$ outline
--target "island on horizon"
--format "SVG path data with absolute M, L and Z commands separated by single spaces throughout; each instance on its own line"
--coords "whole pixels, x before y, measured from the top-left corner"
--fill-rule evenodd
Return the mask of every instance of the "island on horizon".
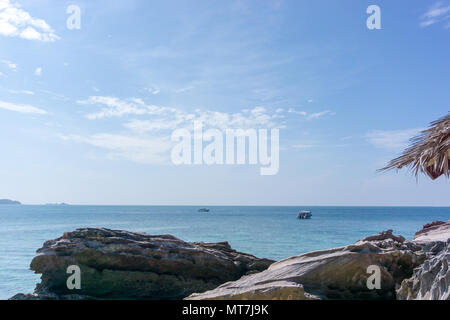
M 8 199 L 0 199 L 0 205 L 20 205 L 22 204 L 18 201 L 16 201 Z

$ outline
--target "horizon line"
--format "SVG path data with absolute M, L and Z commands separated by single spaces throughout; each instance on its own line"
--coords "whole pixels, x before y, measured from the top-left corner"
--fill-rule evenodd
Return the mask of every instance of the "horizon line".
M 306 204 L 300 205 L 260 205 L 248 204 L 244 205 L 234 204 L 226 204 L 228 205 L 218 204 L 211 205 L 203 204 L 73 204 L 67 203 L 61 202 L 63 203 L 46 203 L 42 204 L 22 203 L 17 206 L 56 206 L 106 206 L 115 207 L 124 206 L 137 207 L 141 206 L 144 207 L 155 207 L 159 206 L 174 207 L 236 207 L 397 207 L 414 208 L 427 207 L 446 208 L 450 208 L 450 205 L 316 205 L 310 205 Z

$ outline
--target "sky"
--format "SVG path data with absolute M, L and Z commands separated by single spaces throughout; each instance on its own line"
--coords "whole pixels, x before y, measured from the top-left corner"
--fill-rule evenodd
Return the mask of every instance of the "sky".
M 74 204 L 151 205 L 307 205 L 450 206 L 450 182 L 443 178 L 431 182 L 427 177 L 416 178 L 407 171 L 382 173 L 376 172 L 406 147 L 410 138 L 450 111 L 450 1 L 380 1 L 233 0 L 225 1 L 197 0 L 158 1 L 136 0 L 112 1 L 0 0 L 0 198 L 9 198 L 28 204 L 63 202 Z M 279 172 L 275 175 L 261 176 L 259 165 L 174 165 L 171 160 L 172 134 L 176 129 L 189 128 L 194 120 L 202 120 L 207 128 L 278 129 L 280 148 Z M 379 5 L 381 29 L 369 29 L 366 22 L 370 15 L 366 11 L 370 5 Z

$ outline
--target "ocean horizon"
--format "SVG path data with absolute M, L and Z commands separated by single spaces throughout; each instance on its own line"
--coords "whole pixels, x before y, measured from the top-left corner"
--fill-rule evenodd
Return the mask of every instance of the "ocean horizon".
M 32 292 L 40 277 L 29 270 L 29 265 L 36 252 L 45 241 L 59 237 L 65 232 L 84 227 L 101 227 L 153 234 L 170 234 L 185 241 L 196 242 L 212 242 L 227 241 L 234 249 L 261 257 L 279 260 L 307 252 L 348 245 L 368 236 L 390 229 L 410 240 L 426 223 L 438 220 L 446 221 L 450 219 L 450 207 L 413 207 L 325 206 L 207 206 L 211 211 L 205 214 L 197 211 L 203 206 L 154 206 L 80 205 L 1 205 L 0 213 L 0 299 L 6 299 L 20 292 Z M 314 217 L 310 220 L 298 220 L 297 215 L 300 210 L 311 210 Z

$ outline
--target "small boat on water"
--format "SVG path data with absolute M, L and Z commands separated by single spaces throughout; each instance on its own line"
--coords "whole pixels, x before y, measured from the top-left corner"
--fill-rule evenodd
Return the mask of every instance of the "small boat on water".
M 204 208 L 202 208 L 197 211 L 199 212 L 206 212 L 204 213 L 209 212 L 210 212 L 210 209 Z
M 310 211 L 302 211 L 298 214 L 297 218 L 300 219 L 311 219 L 312 215 L 312 212 Z

